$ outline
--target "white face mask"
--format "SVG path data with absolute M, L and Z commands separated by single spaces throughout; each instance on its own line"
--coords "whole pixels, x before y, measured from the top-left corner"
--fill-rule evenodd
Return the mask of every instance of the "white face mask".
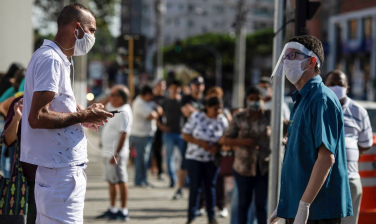
M 347 89 L 348 88 L 339 86 L 335 85 L 337 86 L 329 86 L 328 88 L 332 90 L 335 93 L 339 100 L 341 100 L 345 98 L 347 94 Z
M 83 30 L 84 34 L 83 38 L 79 39 L 78 38 L 78 31 L 77 31 L 75 47 L 74 48 L 74 56 L 79 56 L 87 54 L 91 49 L 93 46 L 95 42 L 95 38 L 94 35 L 89 34 L 85 32 L 81 26 L 79 27 Z
M 283 69 L 284 74 L 286 74 L 286 78 L 293 84 L 294 84 L 300 79 L 304 72 L 308 70 L 308 68 L 304 70 L 302 70 L 302 62 L 307 61 L 309 58 L 306 59 L 301 61 L 297 60 L 284 60 Z

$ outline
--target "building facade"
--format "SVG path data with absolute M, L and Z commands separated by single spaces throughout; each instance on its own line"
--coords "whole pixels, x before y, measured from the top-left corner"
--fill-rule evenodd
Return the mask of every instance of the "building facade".
M 350 97 L 360 100 L 375 100 L 376 74 L 376 2 L 364 0 L 348 0 L 340 1 L 332 0 L 322 1 L 322 6 L 320 10 L 313 20 L 307 23 L 308 33 L 316 36 L 321 39 L 324 45 L 326 62 L 325 60 L 322 75 L 325 77 L 328 72 L 334 69 L 340 69 L 348 75 L 350 88 Z
M 165 4 L 163 16 L 163 35 L 164 45 L 172 45 L 175 41 L 185 39 L 189 37 L 205 33 L 234 33 L 237 13 L 236 6 L 238 0 L 165 0 Z M 150 74 L 153 70 L 153 59 L 156 49 L 155 34 L 156 36 L 156 7 L 155 0 L 140 0 L 142 9 L 135 14 L 141 15 L 141 33 L 147 37 L 148 41 L 146 61 L 146 69 Z M 251 0 L 247 2 L 249 9 L 246 25 L 248 33 L 252 33 L 254 30 L 273 27 L 274 0 Z

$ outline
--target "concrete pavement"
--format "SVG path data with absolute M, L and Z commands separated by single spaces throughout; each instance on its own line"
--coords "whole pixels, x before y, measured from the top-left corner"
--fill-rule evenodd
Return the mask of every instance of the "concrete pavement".
M 184 199 L 172 202 L 171 198 L 175 190 L 168 187 L 168 182 L 162 182 L 153 177 L 149 174 L 149 181 L 156 187 L 152 189 L 137 188 L 133 186 L 134 171 L 132 167 L 128 167 L 129 181 L 130 186 L 128 204 L 131 220 L 127 223 L 134 224 L 178 224 L 182 224 L 186 223 L 187 211 L 188 203 L 187 199 L 189 192 L 186 188 L 184 191 Z M 95 220 L 95 217 L 108 209 L 109 204 L 107 183 L 103 181 L 103 165 L 101 153 L 92 148 L 88 143 L 88 152 L 90 161 L 86 170 L 88 179 L 84 215 L 85 223 L 95 224 L 106 223 L 123 223 L 120 221 Z M 93 146 L 99 149 L 98 143 L 100 138 L 99 133 L 87 132 L 88 137 Z M 207 220 L 206 216 L 202 217 L 198 217 L 194 222 L 198 224 L 206 224 Z M 218 222 L 222 224 L 229 224 L 229 218 L 223 218 L 217 217 Z

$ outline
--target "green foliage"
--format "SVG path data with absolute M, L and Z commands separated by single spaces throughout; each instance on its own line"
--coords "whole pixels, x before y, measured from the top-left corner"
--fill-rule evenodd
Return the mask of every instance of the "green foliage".
M 175 44 L 164 47 L 164 56 L 165 64 L 184 64 L 193 69 L 203 74 L 204 73 L 209 70 L 214 71 L 215 65 L 215 59 L 214 55 L 204 48 L 195 45 L 208 45 L 216 49 L 222 55 L 222 71 L 225 73 L 232 73 L 234 69 L 235 38 L 231 37 L 227 34 L 222 34 L 208 33 L 188 38 L 179 42 L 180 52 L 176 51 L 177 47 Z M 247 71 L 249 71 L 252 64 L 252 59 L 257 56 L 268 56 L 272 54 L 273 38 L 273 29 L 263 29 L 255 32 L 247 36 L 246 43 L 246 57 Z

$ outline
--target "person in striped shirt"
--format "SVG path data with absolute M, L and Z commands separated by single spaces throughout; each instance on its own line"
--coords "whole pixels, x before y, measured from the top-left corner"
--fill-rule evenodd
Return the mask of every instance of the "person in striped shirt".
M 361 106 L 347 96 L 350 88 L 348 84 L 347 76 L 340 70 L 335 70 L 330 72 L 327 76 L 325 84 L 331 89 L 332 89 L 339 99 L 342 106 L 344 119 L 345 141 L 347 160 L 348 174 L 352 200 L 354 216 L 342 218 L 342 224 L 354 224 L 358 223 L 359 210 L 362 194 L 362 186 L 358 169 L 358 160 L 362 153 L 367 150 L 370 149 L 373 143 L 372 136 L 372 129 L 367 111 Z

